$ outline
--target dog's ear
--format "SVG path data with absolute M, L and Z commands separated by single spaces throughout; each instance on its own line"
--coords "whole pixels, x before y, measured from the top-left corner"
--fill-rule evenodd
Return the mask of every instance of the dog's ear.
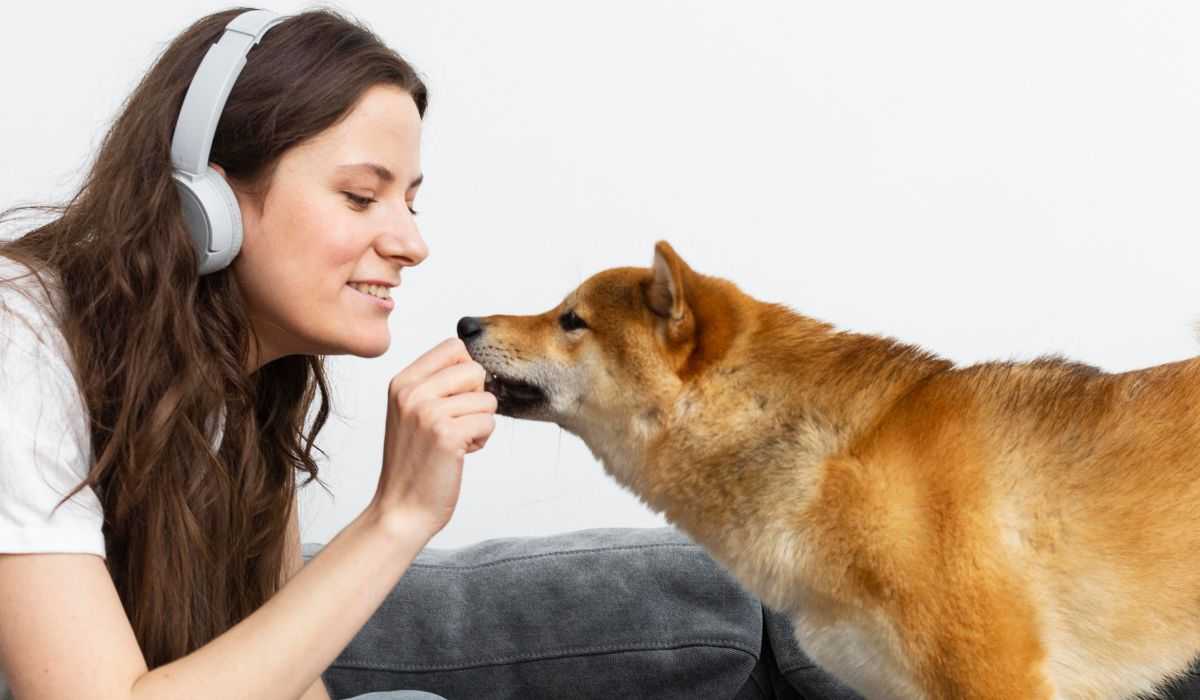
M 653 313 L 663 320 L 659 322 L 658 331 L 669 346 L 679 351 L 678 360 L 684 363 L 694 347 L 696 322 L 694 314 L 686 300 L 687 285 L 695 285 L 696 276 L 682 259 L 666 241 L 657 241 L 652 264 L 652 275 L 644 288 L 646 303 Z
M 672 321 L 681 320 L 687 312 L 684 290 L 684 271 L 687 267 L 684 262 L 666 241 L 660 241 L 656 244 L 652 266 L 653 276 L 646 291 L 646 298 L 649 308 L 657 315 Z
M 692 326 L 691 312 L 683 290 L 691 269 L 664 239 L 654 246 L 654 260 L 652 267 L 654 275 L 646 288 L 646 303 L 655 314 L 667 320 L 668 337 L 674 341 L 681 341 L 691 334 Z

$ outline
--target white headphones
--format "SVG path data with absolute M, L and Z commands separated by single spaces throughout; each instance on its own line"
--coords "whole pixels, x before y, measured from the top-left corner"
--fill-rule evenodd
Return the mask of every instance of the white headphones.
M 221 174 L 208 164 L 213 139 L 218 122 L 233 85 L 246 62 L 246 55 L 270 28 L 288 17 L 265 10 L 253 10 L 242 13 L 230 21 L 218 42 L 211 46 L 201 62 L 185 96 L 173 136 L 171 151 L 173 169 L 172 176 L 181 198 L 184 220 L 198 257 L 200 276 L 217 271 L 229 265 L 240 250 L 243 236 L 242 220 L 235 195 Z

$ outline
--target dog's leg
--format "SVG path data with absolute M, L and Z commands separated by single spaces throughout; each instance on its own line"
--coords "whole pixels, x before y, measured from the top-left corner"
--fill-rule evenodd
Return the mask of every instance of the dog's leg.
M 927 697 L 938 700 L 1056 700 L 1062 697 L 1043 675 L 1038 666 L 1018 667 L 1003 660 L 991 659 L 1000 663 L 989 666 L 987 661 L 974 666 L 964 665 L 931 682 L 928 686 Z
M 1037 629 L 1035 611 L 1028 596 L 1015 587 L 1005 589 L 1001 579 L 979 577 L 975 583 L 958 581 L 956 586 L 943 588 L 941 600 L 925 599 L 927 616 L 922 621 L 911 615 L 902 628 L 912 651 L 916 671 L 930 698 L 941 700 L 1053 700 L 1058 694 L 1046 673 L 1046 651 Z

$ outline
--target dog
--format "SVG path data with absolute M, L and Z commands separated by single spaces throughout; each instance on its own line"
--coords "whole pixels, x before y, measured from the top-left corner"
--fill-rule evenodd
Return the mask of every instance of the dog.
M 665 240 L 657 242 L 650 268 L 620 267 L 593 275 L 546 313 L 462 318 L 457 329 L 472 358 L 488 370 L 484 389 L 497 395 L 499 415 L 555 423 L 581 438 L 609 475 L 701 545 L 763 603 L 789 615 L 799 644 L 815 662 L 867 698 L 973 699 L 1124 698 L 1150 692 L 1184 672 L 1200 651 L 1200 359 L 1114 374 L 1057 356 L 963 366 L 892 338 L 838 330 L 831 324 L 749 296 L 728 280 L 695 272 Z

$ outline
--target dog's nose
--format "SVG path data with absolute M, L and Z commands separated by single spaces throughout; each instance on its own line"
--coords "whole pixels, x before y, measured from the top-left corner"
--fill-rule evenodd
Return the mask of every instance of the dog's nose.
M 465 341 L 469 341 L 482 333 L 483 329 L 483 325 L 479 318 L 473 317 L 462 317 L 457 324 L 457 333 L 460 338 Z

